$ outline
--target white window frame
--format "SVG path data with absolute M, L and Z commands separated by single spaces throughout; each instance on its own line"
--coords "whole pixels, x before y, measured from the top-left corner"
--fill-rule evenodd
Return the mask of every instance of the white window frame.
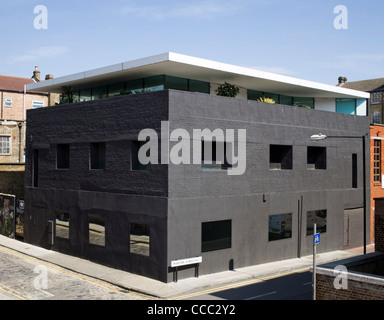
M 0 138 L 6 137 L 10 140 L 8 141 L 9 147 L 9 153 L 2 153 L 0 148 L 0 156 L 10 156 L 12 153 L 12 141 L 11 137 L 13 136 L 9 135 L 2 135 L 4 134 L 0 135 Z
M 371 102 L 372 106 L 374 104 L 380 104 L 381 102 L 381 92 L 372 92 L 371 95 Z
M 4 101 L 4 106 L 10 108 L 12 107 L 13 101 L 11 98 L 5 98 Z M 10 105 L 6 105 L 8 104 L 10 103 Z
M 44 102 L 42 101 L 32 101 L 32 108 L 35 109 L 44 107 Z M 40 106 L 35 106 L 35 104 L 42 105 Z

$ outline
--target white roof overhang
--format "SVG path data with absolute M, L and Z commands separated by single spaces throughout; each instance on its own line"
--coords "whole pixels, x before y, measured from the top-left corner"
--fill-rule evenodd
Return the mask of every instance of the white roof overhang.
M 188 56 L 169 52 L 163 54 L 121 63 L 70 75 L 56 78 L 27 85 L 27 91 L 33 91 L 59 93 L 63 92 L 65 87 L 70 87 L 74 90 L 146 77 L 165 74 L 167 75 L 204 81 L 214 83 L 221 83 L 225 81 L 243 88 L 292 96 L 301 97 L 342 98 L 360 98 L 365 99 L 369 98 L 369 93 L 344 88 L 300 79 L 233 65 Z

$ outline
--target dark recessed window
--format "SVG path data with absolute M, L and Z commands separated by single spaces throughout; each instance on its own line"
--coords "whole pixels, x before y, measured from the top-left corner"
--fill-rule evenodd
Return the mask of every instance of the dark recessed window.
M 231 220 L 225 220 L 221 221 L 206 222 L 202 223 L 202 252 L 207 252 L 211 251 L 224 249 L 231 248 Z
M 70 218 L 70 217 L 69 213 L 60 211 L 56 211 L 55 214 L 56 219 L 55 226 L 55 231 L 56 237 L 67 239 L 69 239 Z
M 308 147 L 307 150 L 307 169 L 326 169 L 326 148 L 324 147 Z
M 70 166 L 70 145 L 68 144 L 58 144 L 57 147 L 57 168 L 60 169 L 68 169 Z
M 90 146 L 90 168 L 93 169 L 105 169 L 106 153 L 106 147 L 104 142 L 100 142 L 102 143 L 91 143 Z
M 130 226 L 130 253 L 133 253 L 142 255 L 146 256 L 150 256 L 150 229 L 148 225 L 147 224 L 131 223 Z
M 89 244 L 97 245 L 98 246 L 105 247 L 106 240 L 105 237 L 106 236 L 105 229 L 105 219 L 102 217 L 95 215 L 90 214 L 88 215 L 89 235 Z
M 283 214 L 273 215 L 269 216 L 269 241 L 273 241 L 278 240 L 290 238 L 292 237 L 292 213 L 287 213 L 289 214 Z
M 280 145 L 270 145 L 270 169 L 274 169 L 291 170 L 292 168 L 292 146 Z
M 149 170 L 150 164 L 142 164 L 140 161 L 139 156 L 139 152 L 140 148 L 148 141 L 131 141 L 131 170 L 136 171 L 138 171 Z M 149 158 L 150 149 L 148 149 L 146 156 Z
M 357 158 L 357 154 L 352 154 L 352 188 L 357 188 L 358 186 L 358 171 Z M 380 179 L 379 181 L 381 181 L 381 176 Z M 376 182 L 375 180 L 374 178 L 374 182 Z
M 32 183 L 33 187 L 37 188 L 39 179 L 38 180 L 39 168 L 39 150 L 37 149 L 33 149 L 32 158 Z
M 313 235 L 314 233 L 314 224 L 316 224 L 316 232 L 319 233 L 325 233 L 327 229 L 327 210 L 315 210 L 313 211 L 308 211 L 307 214 L 307 235 Z
M 202 149 L 201 153 L 202 157 L 202 169 L 220 169 L 225 170 L 231 167 L 230 162 L 227 156 L 227 147 L 230 151 L 232 147 L 231 143 L 216 141 L 206 141 L 202 140 Z

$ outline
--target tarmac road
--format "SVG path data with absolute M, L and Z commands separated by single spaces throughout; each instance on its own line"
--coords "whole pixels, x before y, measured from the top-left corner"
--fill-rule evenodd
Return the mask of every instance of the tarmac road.
M 312 273 L 308 271 L 302 271 L 285 275 L 259 279 L 251 283 L 243 285 L 233 285 L 232 288 L 225 288 L 219 291 L 203 293 L 203 292 L 192 294 L 185 296 L 185 300 L 245 300 L 249 301 L 256 300 L 312 300 Z

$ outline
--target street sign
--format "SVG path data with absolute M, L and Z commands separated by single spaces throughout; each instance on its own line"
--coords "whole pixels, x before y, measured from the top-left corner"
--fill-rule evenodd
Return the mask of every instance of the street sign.
M 188 265 L 193 264 L 197 264 L 202 263 L 202 257 L 200 256 L 201 257 L 196 257 L 184 259 L 176 260 L 171 261 L 171 267 L 176 267 Z
M 317 244 L 319 244 L 320 240 L 320 233 L 316 233 L 314 236 L 314 242 L 315 246 Z

